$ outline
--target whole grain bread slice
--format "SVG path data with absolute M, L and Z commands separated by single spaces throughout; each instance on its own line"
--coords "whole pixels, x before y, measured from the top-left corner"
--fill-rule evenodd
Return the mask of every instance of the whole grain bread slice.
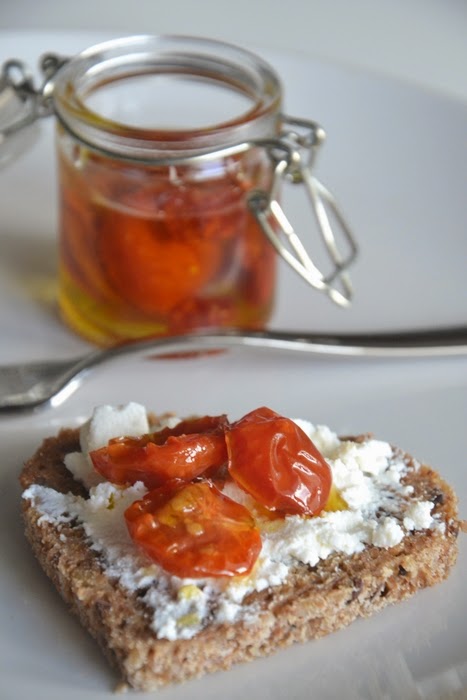
M 99 555 L 91 549 L 79 522 L 55 524 L 43 519 L 28 499 L 23 499 L 23 515 L 26 535 L 43 569 L 84 626 L 98 642 L 109 661 L 118 669 L 124 682 L 137 689 L 151 690 L 167 684 L 185 681 L 275 652 L 282 647 L 320 637 L 346 626 L 358 617 L 366 617 L 391 604 L 404 600 L 420 589 L 436 584 L 446 578 L 456 559 L 457 547 L 456 539 L 461 525 L 457 515 L 457 500 L 453 491 L 436 472 L 427 466 L 415 464 L 410 456 L 404 455 L 409 470 L 404 482 L 413 486 L 413 498 L 432 501 L 437 519 L 442 527 L 409 532 L 398 545 L 387 549 L 370 546 L 355 555 L 333 554 L 315 566 L 297 565 L 285 583 L 250 595 L 247 602 L 255 602 L 258 613 L 254 626 L 243 621 L 230 624 L 208 625 L 193 638 L 172 641 L 157 638 L 150 625 L 150 616 L 140 596 L 126 589 L 105 574 Z M 60 492 L 86 496 L 85 488 L 74 479 L 63 463 L 65 454 L 79 450 L 79 430 L 61 430 L 57 437 L 47 439 L 24 467 L 19 480 L 25 489 L 33 484 L 44 485 Z

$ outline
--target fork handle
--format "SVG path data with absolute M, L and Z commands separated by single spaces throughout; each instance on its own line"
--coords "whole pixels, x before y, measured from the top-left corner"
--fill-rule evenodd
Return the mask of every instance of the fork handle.
M 350 333 L 315 333 L 274 330 L 255 331 L 251 330 L 240 330 L 198 331 L 186 335 L 144 340 L 118 345 L 108 349 L 96 351 L 87 357 L 87 362 L 98 363 L 110 357 L 124 353 L 152 351 L 157 354 L 180 351 L 197 348 L 234 347 L 240 346 L 263 347 L 328 355 L 363 357 L 411 357 L 461 355 L 467 354 L 467 326 L 455 326 L 438 329 L 426 329 L 395 332 L 391 331 Z
M 0 412 L 19 409 L 29 409 L 50 402 L 57 406 L 77 389 L 90 369 L 118 355 L 126 353 L 150 353 L 157 355 L 207 349 L 220 349 L 238 346 L 268 348 L 328 355 L 362 357 L 409 357 L 467 355 L 467 327 L 451 327 L 443 329 L 394 332 L 336 334 L 265 330 L 261 331 L 228 330 L 197 332 L 182 336 L 151 339 L 118 345 L 108 349 L 92 351 L 83 357 L 64 361 L 50 361 L 0 367 Z

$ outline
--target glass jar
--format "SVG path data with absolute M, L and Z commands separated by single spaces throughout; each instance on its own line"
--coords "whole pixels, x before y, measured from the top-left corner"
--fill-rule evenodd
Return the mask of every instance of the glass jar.
M 5 62 L 0 77 L 0 94 L 14 95 L 20 107 L 18 118 L 0 130 L 0 141 L 9 138 L 25 125 L 50 114 L 56 115 L 59 189 L 59 305 L 66 324 L 85 337 L 103 346 L 143 337 L 186 333 L 192 329 L 228 327 L 261 329 L 271 316 L 276 285 L 277 253 L 310 285 L 328 295 L 335 303 L 348 306 L 352 292 L 347 270 L 358 250 L 332 195 L 313 174 L 314 159 L 325 134 L 317 123 L 283 115 L 281 83 L 273 68 L 259 57 L 236 46 L 200 38 L 135 36 L 106 42 L 70 58 L 47 54 L 41 60 L 44 81 L 37 90 L 27 66 L 16 59 Z M 311 258 L 308 247 L 296 233 L 280 202 L 283 181 L 304 185 L 321 240 L 319 265 Z M 322 272 L 323 253 L 331 268 Z M 340 243 L 347 245 L 343 255 Z
M 280 133 L 281 87 L 276 75 L 262 60 L 242 50 L 213 41 L 175 37 L 134 37 L 104 44 L 85 52 L 64 67 L 56 77 L 54 88 L 59 172 L 59 304 L 64 320 L 84 337 L 103 345 L 140 337 L 183 333 L 194 328 L 225 327 L 261 328 L 268 321 L 273 307 L 277 256 L 247 205 L 248 193 L 254 190 L 269 191 L 272 183 L 271 161 L 264 148 L 254 143 Z

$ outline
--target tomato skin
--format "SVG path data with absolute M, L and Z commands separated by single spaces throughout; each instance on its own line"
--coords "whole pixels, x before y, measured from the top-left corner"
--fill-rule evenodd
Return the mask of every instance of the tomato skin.
M 223 433 L 229 426 L 229 422 L 226 415 L 224 414 L 217 416 L 206 416 L 184 419 L 171 428 L 167 427 L 150 434 L 151 440 L 158 444 L 163 444 L 169 436 L 177 436 L 198 433 Z
M 267 407 L 262 407 L 248 414 L 232 425 L 226 433 L 226 439 L 228 455 L 228 471 L 237 484 L 268 509 L 285 514 L 316 515 L 324 508 L 329 496 L 332 480 L 330 467 L 309 438 L 292 420 L 282 417 Z
M 154 488 L 170 480 L 177 478 L 190 481 L 208 470 L 214 471 L 220 468 L 227 460 L 227 454 L 223 428 L 227 423 L 225 416 L 207 417 L 183 421 L 172 429 L 167 428 L 155 433 L 137 437 L 127 437 L 112 439 L 106 446 L 92 452 L 90 456 L 96 470 L 108 480 L 121 485 L 141 481 L 149 488 Z
M 168 573 L 184 578 L 214 577 L 242 575 L 250 572 L 261 550 L 261 538 L 252 516 L 245 507 L 222 494 L 210 480 L 188 483 L 178 480 L 174 480 L 157 489 L 151 491 L 142 499 L 132 504 L 125 512 L 127 527 L 134 542 L 141 547 L 150 558 L 164 568 Z

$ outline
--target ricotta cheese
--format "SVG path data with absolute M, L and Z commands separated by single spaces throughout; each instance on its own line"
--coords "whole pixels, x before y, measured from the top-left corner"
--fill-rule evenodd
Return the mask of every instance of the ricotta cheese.
M 80 429 L 80 440 L 81 452 L 69 453 L 65 458 L 65 464 L 76 480 L 82 482 L 88 489 L 104 480 L 95 470 L 89 455 L 93 451 L 106 445 L 110 439 L 126 435 L 139 436 L 149 432 L 149 425 L 146 408 L 135 402 L 131 402 L 122 406 L 101 405 L 95 408 L 91 417 Z
M 327 426 L 316 426 L 299 418 L 295 421 L 312 439 L 331 467 L 334 485 L 347 506 L 344 510 L 324 511 L 317 517 L 307 518 L 296 515 L 273 520 L 267 519 L 256 510 L 254 500 L 233 483 L 225 484 L 224 493 L 249 508 L 255 516 L 261 532 L 262 550 L 253 571 L 247 576 L 229 578 L 183 579 L 168 574 L 135 546 L 128 533 L 123 515 L 126 508 L 147 492 L 142 482 L 126 488 L 114 485 L 97 478 L 90 464 L 89 452 L 107 443 L 110 438 L 128 434 L 138 435 L 149 431 L 146 410 L 137 403 L 118 408 L 107 406 L 96 409 L 91 419 L 81 430 L 82 453 L 67 455 L 65 462 L 68 469 L 89 488 L 89 498 L 59 493 L 40 485 L 32 485 L 23 494 L 41 514 L 40 522 L 61 525 L 77 520 L 81 523 L 91 548 L 98 553 L 107 575 L 131 591 L 139 591 L 148 609 L 152 610 L 152 628 L 158 637 L 171 640 L 192 638 L 205 624 L 255 619 L 255 607 L 244 603 L 247 594 L 282 584 L 293 567 L 300 563 L 313 566 L 336 551 L 349 555 L 362 551 L 368 545 L 387 548 L 397 545 L 407 532 L 439 526 L 431 514 L 434 504 L 428 501 L 408 501 L 409 491 L 402 481 L 408 467 L 394 452 L 388 443 L 371 439 L 359 443 L 342 440 Z

